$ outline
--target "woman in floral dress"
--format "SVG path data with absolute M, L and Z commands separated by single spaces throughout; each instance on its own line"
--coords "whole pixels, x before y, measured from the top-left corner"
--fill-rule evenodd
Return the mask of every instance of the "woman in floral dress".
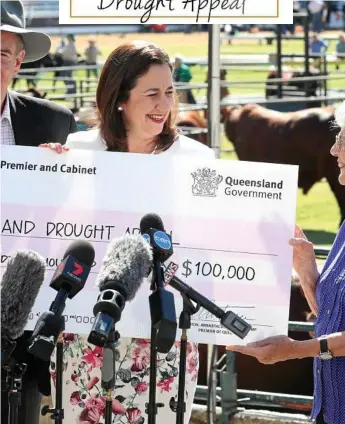
M 99 424 L 104 423 L 105 403 L 105 394 L 101 386 L 102 349 L 86 342 L 86 337 L 75 334 L 64 333 L 64 385 L 63 389 L 65 418 L 65 423 Z M 150 371 L 149 367 L 150 359 L 150 344 L 148 340 L 122 338 L 116 350 L 116 367 L 117 377 L 112 406 L 113 414 L 113 423 L 131 423 L 142 424 L 147 422 L 147 415 L 145 411 L 145 405 L 148 401 Z M 157 423 L 176 423 L 176 405 L 178 389 L 179 367 L 179 343 L 176 343 L 171 351 L 167 354 L 158 353 L 157 362 L 157 391 L 156 402 L 164 403 L 164 407 L 158 408 Z M 198 369 L 198 353 L 196 344 L 188 343 L 187 348 L 186 377 L 186 391 L 185 396 L 187 413 L 186 422 L 188 422 L 195 392 Z M 55 384 L 55 361 L 51 365 L 53 380 Z
M 174 124 L 174 111 L 176 107 L 176 95 L 173 87 L 172 68 L 168 55 L 156 45 L 143 42 L 132 42 L 120 46 L 111 53 L 102 70 L 97 91 L 97 104 L 98 128 L 88 131 L 82 131 L 70 135 L 66 144 L 68 148 L 79 149 L 119 151 L 165 155 L 189 155 L 195 157 L 214 158 L 214 152 L 205 145 L 179 134 Z M 105 424 L 105 394 L 101 386 L 102 349 L 88 343 L 87 339 L 88 335 L 64 334 L 64 365 L 63 406 L 65 413 L 64 424 Z M 146 405 L 149 399 L 149 384 L 150 344 L 149 340 L 120 338 L 116 354 L 116 364 L 117 377 L 112 406 L 113 412 L 113 423 L 129 423 L 142 424 L 147 422 Z M 156 423 L 176 424 L 176 404 L 178 392 L 180 343 L 176 342 L 168 354 L 158 354 L 157 363 L 156 402 L 165 405 L 157 409 Z M 189 343 L 187 351 L 185 397 L 186 404 L 185 423 L 189 422 L 197 383 L 198 365 L 198 354 L 197 345 Z M 62 145 L 46 145 L 60 153 L 66 150 Z M 53 383 L 55 379 L 55 360 L 53 355 L 51 366 Z M 55 387 L 52 383 L 52 395 L 55 399 Z

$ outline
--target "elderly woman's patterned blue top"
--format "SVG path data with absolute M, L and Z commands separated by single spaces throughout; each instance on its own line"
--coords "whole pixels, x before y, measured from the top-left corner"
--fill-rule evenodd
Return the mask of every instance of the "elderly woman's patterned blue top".
M 345 221 L 341 227 L 338 233 L 321 274 L 316 293 L 318 308 L 318 315 L 316 323 L 315 333 L 316 337 L 333 333 L 345 331 Z M 341 357 L 336 357 L 329 360 L 322 360 L 317 357 L 314 362 L 314 403 L 311 416 L 314 420 L 322 410 L 326 424 L 345 424 L 345 356 Z

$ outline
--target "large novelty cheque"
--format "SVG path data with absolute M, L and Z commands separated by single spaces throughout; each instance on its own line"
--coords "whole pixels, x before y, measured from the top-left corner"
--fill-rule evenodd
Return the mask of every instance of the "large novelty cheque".
M 17 249 L 32 249 L 46 258 L 47 276 L 28 321 L 27 329 L 33 329 L 39 315 L 48 310 L 57 293 L 48 285 L 71 240 L 86 239 L 92 243 L 96 253 L 94 265 L 85 286 L 74 299 L 67 300 L 64 312 L 66 331 L 89 334 L 94 319 L 92 310 L 99 292 L 95 280 L 110 240 L 126 234 L 138 233 L 141 217 L 150 212 L 160 215 L 167 230 L 172 235 L 174 254 L 171 258 L 179 267 L 177 276 L 226 311 L 231 310 L 252 325 L 252 329 L 243 341 L 220 325 L 219 319 L 202 308 L 192 317 L 192 326 L 188 333 L 189 341 L 218 344 L 245 343 L 273 335 L 287 333 L 290 296 L 292 261 L 292 250 L 288 243 L 294 232 L 298 168 L 293 166 L 195 158 L 190 156 L 150 155 L 73 150 L 61 155 L 40 148 L 3 146 L 1 158 L 1 223 L 2 241 L 1 272 L 5 270 L 7 258 Z M 150 337 L 151 324 L 148 297 L 151 293 L 149 281 L 142 285 L 134 300 L 126 304 L 121 320 L 116 326 L 121 336 Z M 177 318 L 182 308 L 181 295 L 172 288 L 168 288 L 174 293 Z

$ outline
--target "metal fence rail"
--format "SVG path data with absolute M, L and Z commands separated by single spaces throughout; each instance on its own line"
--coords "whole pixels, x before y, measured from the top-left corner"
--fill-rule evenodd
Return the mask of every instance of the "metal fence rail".
M 43 88 L 47 91 L 47 98 L 53 101 L 59 101 L 72 100 L 74 110 L 77 110 L 84 106 L 84 100 L 95 101 L 95 90 L 97 86 L 96 80 L 88 78 L 76 78 L 63 76 L 50 78 L 45 77 L 41 78 L 30 74 L 37 73 L 46 73 L 58 71 L 77 71 L 91 69 L 100 69 L 102 65 L 79 65 L 75 66 L 69 66 L 46 68 L 33 68 L 22 70 L 18 75 L 19 79 L 47 81 L 64 81 L 67 88 L 72 85 L 75 92 L 70 94 L 54 94 L 55 86 Z M 345 99 L 345 92 L 338 92 L 328 93 L 326 85 L 332 81 L 345 80 L 345 71 L 338 71 L 336 75 L 331 76 L 323 73 L 312 76 L 304 76 L 293 78 L 293 82 L 300 83 L 305 85 L 309 82 L 318 82 L 323 85 L 324 91 L 323 95 L 318 95 L 313 97 L 305 95 L 304 90 L 289 89 L 286 97 L 280 98 L 270 97 L 261 99 L 257 96 L 243 96 L 239 97 L 233 96 L 222 101 L 220 106 L 224 107 L 236 104 L 241 105 L 252 102 L 258 103 L 264 105 L 276 105 L 290 103 L 314 102 L 327 104 Z M 255 89 L 260 88 L 264 89 L 268 87 L 272 90 L 287 82 L 284 78 L 265 79 L 253 79 L 245 81 L 221 81 L 221 87 L 233 87 L 242 88 L 247 90 L 251 88 Z M 207 83 L 175 83 L 177 91 L 182 90 L 205 90 L 209 87 Z M 180 104 L 180 111 L 190 110 L 199 111 L 208 109 L 208 103 L 204 101 L 196 104 Z
M 251 390 L 247 390 L 237 389 L 237 393 L 238 397 L 237 402 L 239 407 L 257 407 L 283 409 L 289 409 L 297 411 L 303 411 L 308 412 L 312 409 L 313 396 L 307 396 L 284 394 L 278 393 L 262 392 Z M 195 401 L 205 401 L 208 393 L 208 386 L 197 386 L 195 397 Z M 224 398 L 222 395 L 222 388 L 217 386 L 216 393 L 217 405 L 221 405 L 222 400 L 224 403 Z
M 30 76 L 27 74 L 46 73 L 55 72 L 70 71 L 74 72 L 95 69 L 101 69 L 103 65 L 88 65 L 83 65 L 71 66 L 49 67 L 33 68 L 23 69 L 18 73 L 17 77 L 26 79 L 30 79 Z M 292 81 L 303 81 L 310 81 L 327 80 L 329 81 L 339 79 L 343 80 L 345 76 L 343 75 L 339 77 L 319 74 L 320 75 L 308 76 L 294 77 Z M 209 84 L 205 83 L 187 83 L 177 82 L 174 87 L 186 89 L 201 88 L 207 88 Z M 259 83 L 263 84 L 267 82 L 267 80 L 259 79 L 244 81 L 247 83 Z M 222 86 L 227 86 L 227 84 L 233 85 L 237 85 L 243 83 L 243 81 L 233 81 L 231 82 L 221 82 Z M 286 82 L 286 79 L 282 78 L 273 78 L 268 81 L 271 82 Z M 335 73 L 341 73 L 345 74 L 345 70 L 339 70 Z M 72 79 L 69 77 L 60 77 L 55 79 Z M 345 58 L 345 53 L 339 55 Z M 35 79 L 38 77 L 32 76 L 31 79 Z M 51 77 L 50 80 L 54 80 Z

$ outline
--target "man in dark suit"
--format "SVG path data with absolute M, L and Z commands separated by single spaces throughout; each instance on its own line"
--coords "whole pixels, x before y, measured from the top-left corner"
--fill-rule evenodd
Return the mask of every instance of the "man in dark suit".
M 65 144 L 68 134 L 76 131 L 76 125 L 72 112 L 66 108 L 45 100 L 34 98 L 7 91 L 14 77 L 18 73 L 23 62 L 32 62 L 43 57 L 49 52 L 51 45 L 50 38 L 45 34 L 25 29 L 25 19 L 23 6 L 20 1 L 1 1 L 1 141 L 1 145 L 37 146 L 47 143 L 56 143 Z M 40 404 L 42 395 L 50 396 L 50 382 L 49 363 L 41 361 L 28 353 L 27 349 L 32 332 L 25 331 L 22 337 L 16 340 L 17 344 L 12 356 L 16 360 L 27 364 L 27 369 L 23 377 L 22 398 L 22 404 L 20 408 L 18 424 L 38 424 L 40 412 Z M 4 423 L 8 422 L 8 400 L 6 391 L 2 391 L 1 418 Z M 6 373 L 2 372 L 3 379 Z
M 12 144 L 30 146 L 38 146 L 45 143 L 59 143 L 64 144 L 69 133 L 76 131 L 76 124 L 72 113 L 69 109 L 46 100 L 34 98 L 7 91 L 14 77 L 18 73 L 23 62 L 32 62 L 45 56 L 50 51 L 51 41 L 46 34 L 25 30 L 25 20 L 23 7 L 20 1 L 1 1 L 1 130 L 1 144 Z

